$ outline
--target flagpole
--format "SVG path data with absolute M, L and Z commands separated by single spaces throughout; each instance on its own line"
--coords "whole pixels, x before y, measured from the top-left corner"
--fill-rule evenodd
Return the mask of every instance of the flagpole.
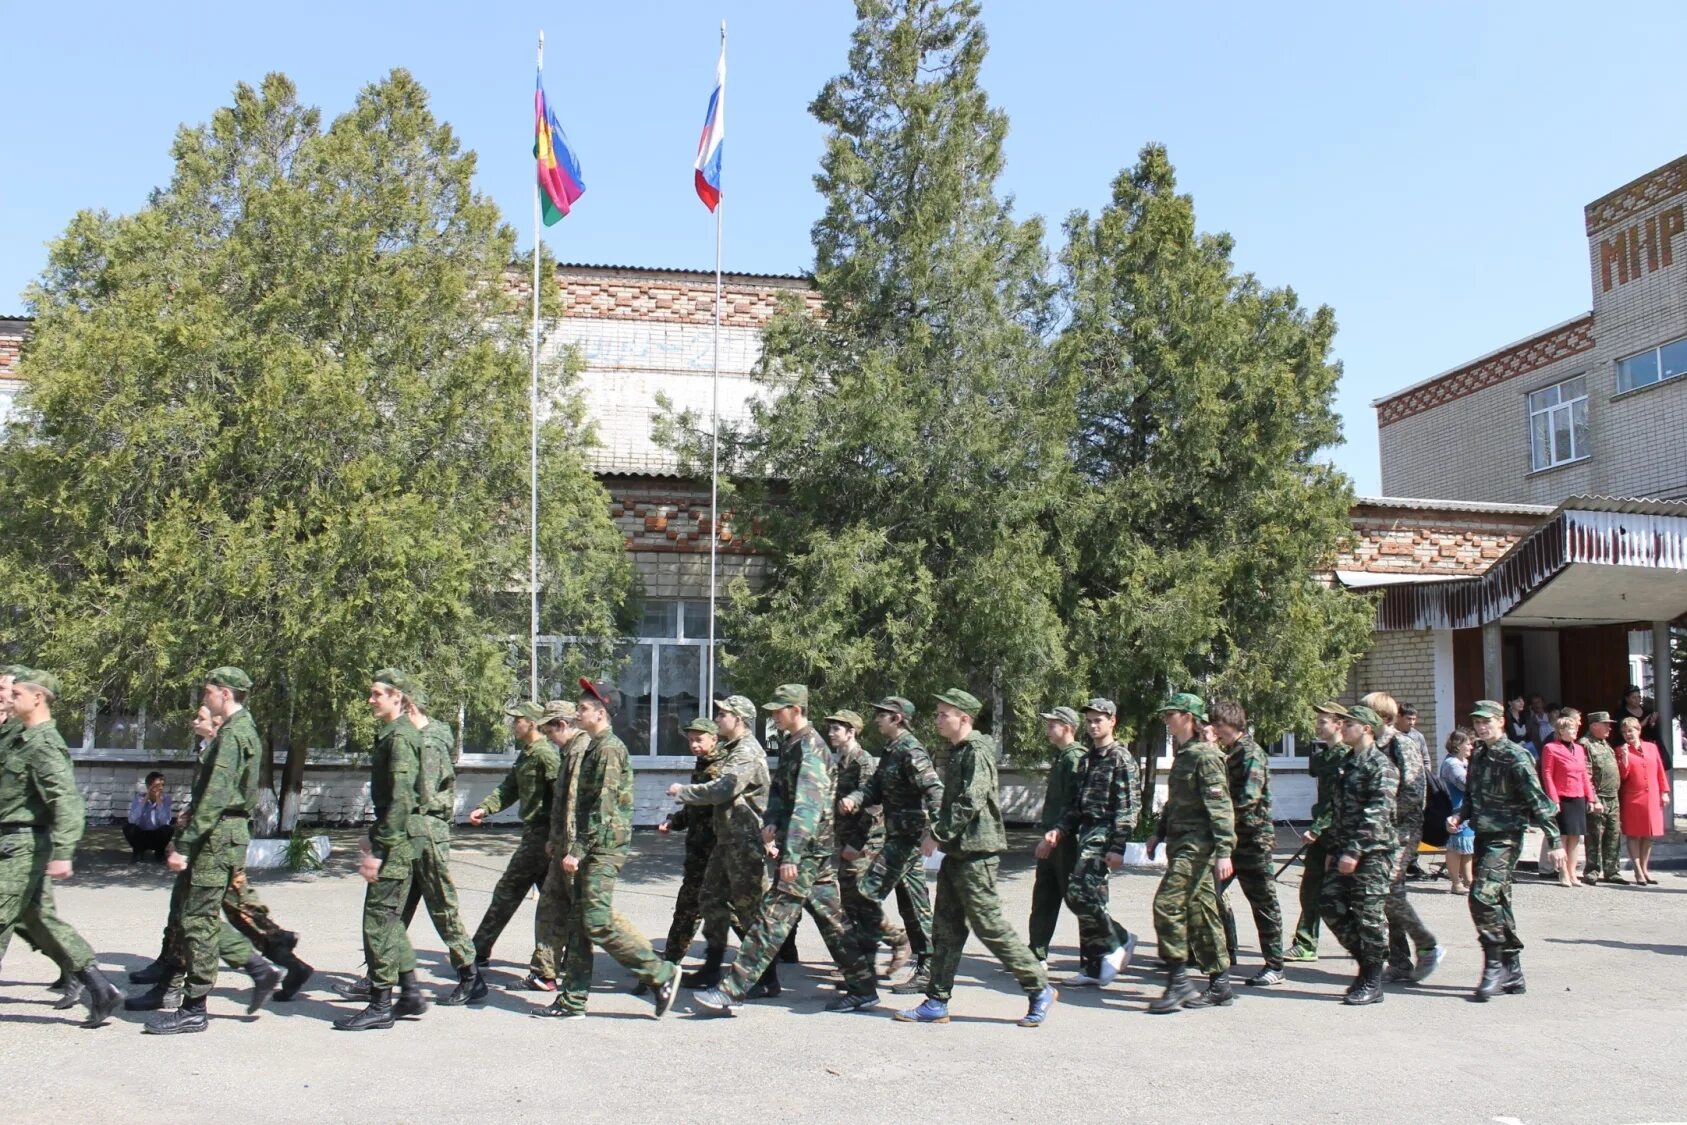
M 530 386 L 530 616 L 529 624 L 530 700 L 539 700 L 537 646 L 539 615 L 538 559 L 538 406 L 540 326 L 542 216 L 539 183 L 535 176 L 533 187 L 534 246 L 533 255 L 532 312 L 532 344 Z M 542 75 L 544 34 L 541 28 L 538 35 L 537 68 Z
M 722 278 L 722 214 L 724 199 L 717 201 L 715 209 L 715 296 L 713 322 L 713 371 L 711 391 L 711 477 L 709 587 L 709 617 L 707 655 L 708 664 L 706 678 L 708 707 L 712 708 L 715 695 L 716 645 L 717 559 L 720 536 L 718 505 L 718 439 L 719 417 L 718 401 L 720 366 L 720 332 L 723 295 Z M 720 29 L 723 76 L 726 44 L 726 23 L 723 18 Z M 720 94 L 723 104 L 719 110 L 724 114 L 724 76 Z

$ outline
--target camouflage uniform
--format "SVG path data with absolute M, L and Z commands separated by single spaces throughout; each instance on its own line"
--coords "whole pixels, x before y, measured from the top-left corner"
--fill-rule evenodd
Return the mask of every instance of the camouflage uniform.
M 1079 920 L 1080 955 L 1088 975 L 1099 975 L 1101 960 L 1121 947 L 1130 937 L 1129 932 L 1109 915 L 1107 855 L 1116 854 L 1122 857 L 1138 818 L 1139 792 L 1138 769 L 1134 754 L 1114 740 L 1105 745 L 1092 747 L 1080 761 L 1081 779 L 1078 793 L 1058 825 L 1063 842 L 1069 839 L 1076 843 L 1077 855 L 1064 900 Z
M 990 737 L 975 730 L 950 749 L 947 757 L 940 808 L 930 833 L 945 854 L 938 875 L 932 932 L 933 951 L 927 997 L 947 1003 L 969 931 L 996 957 L 1030 997 L 1038 997 L 1048 985 L 1047 971 L 1004 919 L 996 883 L 999 855 L 1006 848 L 1006 836 L 999 806 L 998 750 Z
M 495 943 L 532 888 L 542 892 L 548 869 L 545 845 L 549 836 L 551 803 L 560 761 L 557 748 L 542 736 L 520 750 L 516 761 L 497 788 L 477 806 L 489 816 L 518 801 L 524 830 L 505 869 L 494 888 L 488 906 L 472 938 L 476 961 L 489 961 Z M 533 974 L 543 979 L 555 979 L 549 948 L 541 938 L 535 918 L 535 945 L 530 963 Z
M 1463 818 L 1475 828 L 1475 870 L 1468 904 L 1480 941 L 1504 954 L 1517 954 L 1523 948 L 1512 907 L 1512 879 L 1525 831 L 1531 822 L 1543 830 L 1549 850 L 1562 843 L 1555 808 L 1540 785 L 1531 756 L 1519 745 L 1503 737 L 1490 742 L 1477 741 L 1470 759 Z
M 1077 840 L 1063 834 L 1051 855 L 1037 861 L 1028 931 L 1028 945 L 1038 959 L 1045 962 L 1078 855 Z M 1075 741 L 1057 751 L 1050 766 L 1039 828 L 1045 834 L 1059 826 L 1069 808 L 1075 803 L 1081 779 L 1085 749 L 1081 743 Z
M 859 807 L 882 806 L 886 833 L 883 849 L 859 881 L 860 909 L 857 923 L 867 934 L 884 933 L 883 900 L 893 887 L 905 888 L 913 916 L 906 933 L 916 957 L 928 957 L 932 947 L 932 906 L 919 843 L 929 823 L 935 820 L 943 798 L 942 783 L 930 756 L 911 732 L 904 730 L 887 746 L 874 773 L 856 790 L 846 796 Z
M 1404 734 L 1393 732 L 1389 740 L 1377 743 L 1397 769 L 1399 782 L 1396 800 L 1396 852 L 1385 907 L 1389 932 L 1389 968 L 1398 973 L 1410 973 L 1413 965 L 1412 954 L 1414 945 L 1419 958 L 1437 945 L 1435 936 L 1422 921 L 1407 897 L 1406 884 L 1408 868 L 1416 859 L 1427 797 L 1428 767 L 1416 743 Z
M 1619 799 L 1620 777 L 1613 749 L 1603 740 L 1585 735 L 1579 740 L 1587 758 L 1590 777 L 1602 808 L 1601 812 L 1587 811 L 1588 828 L 1584 874 L 1589 878 L 1616 878 L 1620 873 L 1621 828 Z
M 1230 963 L 1217 899 L 1214 863 L 1231 855 L 1236 844 L 1234 813 L 1228 796 L 1223 752 L 1211 743 L 1192 740 L 1178 748 L 1167 781 L 1167 799 L 1160 812 L 1156 835 L 1165 843 L 1167 868 L 1154 898 L 1153 910 L 1160 957 L 1171 964 L 1191 963 L 1207 975 L 1226 972 Z
M 372 855 L 382 861 L 376 881 L 367 885 L 363 913 L 363 942 L 372 988 L 392 989 L 401 974 L 415 971 L 417 960 L 400 915 L 411 875 L 413 856 L 409 824 L 414 809 L 421 751 L 421 734 L 406 718 L 383 722 L 378 729 L 372 757 L 371 794 L 375 817 L 369 832 Z
M 36 939 L 36 929 L 20 920 L 8 925 L 0 925 L 0 958 L 4 957 L 14 931 L 32 948 L 55 960 L 64 974 L 74 974 L 75 966 L 59 962 L 50 950 L 56 947 L 53 943 Z M 25 730 L 23 724 L 15 718 L 9 718 L 0 724 L 0 769 L 4 768 L 8 752 L 21 747 Z M 51 881 L 44 878 L 37 912 L 45 919 L 57 920 L 56 906 L 53 900 Z M 4 851 L 4 840 L 0 838 L 0 852 Z
M 546 852 L 547 860 L 546 873 L 536 908 L 535 926 L 545 962 L 555 966 L 560 973 L 565 965 L 570 935 L 566 925 L 574 897 L 574 880 L 561 869 L 560 860 L 564 856 L 575 831 L 577 786 L 574 781 L 580 761 L 591 744 L 591 735 L 577 729 L 559 750 L 559 765 L 551 797 Z
M 803 909 L 813 917 L 851 995 L 867 995 L 876 992 L 874 970 L 868 955 L 872 946 L 860 940 L 845 911 L 836 879 L 834 832 L 835 783 L 829 749 L 810 724 L 784 739 L 768 802 L 765 824 L 773 828 L 781 863 L 796 865 L 798 878 L 790 884 L 775 880 L 743 938 L 731 972 L 719 988 L 731 1001 L 739 1001 L 769 968 Z
M 717 840 L 712 819 L 701 810 L 683 805 L 666 820 L 670 831 L 685 833 L 685 851 L 681 886 L 676 897 L 671 925 L 664 946 L 663 957 L 674 962 L 681 960 L 696 934 L 702 917 L 702 896 L 706 871 Z M 718 743 L 713 755 L 695 758 L 690 781 L 691 785 L 701 785 L 717 779 L 722 758 L 721 748 Z
M 717 775 L 712 781 L 682 788 L 677 798 L 691 815 L 700 816 L 707 807 L 715 845 L 705 871 L 702 894 L 703 931 L 707 947 L 724 950 L 729 929 L 736 926 L 741 936 L 756 918 L 766 889 L 766 860 L 760 834 L 771 783 L 765 751 L 754 736 L 748 733 L 723 745 L 717 760 Z
M 425 901 L 437 933 L 446 946 L 451 966 L 460 973 L 474 962 L 474 947 L 463 923 L 450 866 L 450 851 L 455 804 L 454 739 L 449 725 L 432 718 L 421 732 L 414 813 L 407 822 L 413 856 L 411 880 L 402 916 L 407 928 L 419 903 Z M 554 977 L 554 962 L 547 965 Z
M 1272 818 L 1268 761 L 1265 753 L 1249 735 L 1243 732 L 1226 752 L 1227 782 L 1235 818 L 1237 844 L 1232 855 L 1235 882 L 1240 886 L 1251 907 L 1265 967 L 1280 970 L 1283 966 L 1283 920 L 1275 886 L 1273 861 L 1275 830 Z M 1239 946 L 1235 917 L 1223 894 L 1218 897 L 1230 954 L 1233 963 Z
M 585 1008 L 592 980 L 593 946 L 600 946 L 646 985 L 656 989 L 666 984 L 678 970 L 673 964 L 657 956 L 649 942 L 613 907 L 613 891 L 620 871 L 629 856 L 632 831 L 634 777 L 626 746 L 610 729 L 591 737 L 582 754 L 569 753 L 561 790 L 565 813 L 553 844 L 563 916 L 560 924 L 566 948 L 558 981 L 557 1007 L 581 1012 Z M 560 869 L 563 857 L 573 857 L 580 863 L 572 875 Z M 556 820 L 549 817 L 545 823 L 548 830 Z
M 1315 783 L 1315 797 L 1311 810 L 1312 821 L 1306 831 L 1315 839 L 1305 847 L 1302 860 L 1302 874 L 1299 895 L 1300 913 L 1293 939 L 1294 951 L 1316 956 L 1320 931 L 1320 893 L 1326 876 L 1329 854 L 1323 839 L 1330 826 L 1335 791 L 1342 764 L 1349 752 L 1345 744 L 1338 741 L 1332 744 L 1314 741 L 1309 762 L 1309 772 Z
M 871 940 L 893 946 L 901 945 L 908 940 L 905 930 L 886 916 L 878 900 L 869 899 L 861 892 L 861 884 L 882 852 L 885 841 L 882 806 L 857 807 L 853 813 L 836 813 L 839 883 L 845 908 L 856 926 L 863 941 Z M 837 791 L 843 795 L 864 790 L 878 769 L 878 760 L 853 738 L 837 755 Z M 845 860 L 841 853 L 846 846 L 860 853 L 855 860 Z
M 0 761 L 0 934 L 19 929 L 60 967 L 71 973 L 82 973 L 94 965 L 94 952 L 80 935 L 55 913 L 45 867 L 50 860 L 71 860 L 85 827 L 85 805 L 77 790 L 70 754 L 52 719 L 29 728 L 20 726 Z
M 1378 744 L 1350 753 L 1340 764 L 1330 810 L 1330 826 L 1321 836 L 1330 864 L 1321 893 L 1323 921 L 1363 969 L 1380 968 L 1388 955 L 1388 937 L 1385 906 L 1396 850 L 1395 794 L 1400 780 L 1394 764 Z M 1353 857 L 1359 864 L 1353 873 L 1344 875 L 1333 869 L 1336 860 Z

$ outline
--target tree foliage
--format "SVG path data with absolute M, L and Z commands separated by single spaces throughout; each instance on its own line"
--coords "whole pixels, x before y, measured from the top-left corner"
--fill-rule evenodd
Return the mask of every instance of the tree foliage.
M 326 127 L 284 76 L 272 75 L 174 139 L 174 176 L 137 214 L 78 213 L 27 296 L 36 323 L 20 366 L 20 411 L 0 448 L 0 488 L 12 499 L 0 550 L 0 603 L 17 608 L 19 657 L 62 671 L 74 694 L 160 710 L 184 707 L 204 670 L 227 662 L 245 667 L 259 684 L 254 710 L 276 738 L 323 746 L 340 726 L 361 729 L 369 672 L 393 664 L 420 672 L 441 715 L 502 702 L 513 687 L 505 636 L 527 634 L 528 358 L 524 316 L 503 284 L 516 236 L 471 182 L 476 159 L 429 110 L 425 90 L 402 69 L 363 89 L 353 108 Z M 541 471 L 544 629 L 582 638 L 559 676 L 604 665 L 631 576 L 602 491 L 582 460 L 590 435 L 565 364 L 544 372 Z

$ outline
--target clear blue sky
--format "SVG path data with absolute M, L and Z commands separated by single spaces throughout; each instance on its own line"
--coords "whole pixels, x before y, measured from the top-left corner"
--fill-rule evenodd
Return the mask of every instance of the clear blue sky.
M 1585 310 L 1591 302 L 1580 209 L 1586 202 L 1687 151 L 1679 57 L 1687 35 L 1687 3 L 1171 4 L 985 0 L 992 47 L 984 81 L 1012 122 L 1004 189 L 1055 229 L 1070 209 L 1099 207 L 1112 177 L 1148 139 L 1166 142 L 1203 227 L 1235 234 L 1239 266 L 1337 310 L 1347 444 L 1334 455 L 1364 493 L 1378 489 L 1373 399 Z M 715 6 L 648 0 L 603 5 L 300 0 L 245 9 L 223 3 L 7 5 L 0 9 L 0 92 L 7 157 L 0 195 L 0 315 L 20 309 L 19 294 L 76 208 L 135 209 L 169 176 L 168 144 L 179 123 L 204 121 L 235 84 L 279 68 L 330 118 L 347 107 L 361 84 L 403 65 L 433 93 L 434 108 L 481 157 L 479 182 L 525 232 L 531 221 L 531 92 L 534 30 L 547 30 L 547 88 L 583 161 L 588 194 L 549 238 L 563 260 L 704 268 L 712 265 L 712 226 L 692 190 L 690 166 L 713 74 L 718 19 L 726 17 L 732 34 L 725 177 L 727 269 L 795 273 L 808 267 L 821 133 L 805 109 L 825 78 L 844 68 L 853 7 L 833 0 L 732 0 Z

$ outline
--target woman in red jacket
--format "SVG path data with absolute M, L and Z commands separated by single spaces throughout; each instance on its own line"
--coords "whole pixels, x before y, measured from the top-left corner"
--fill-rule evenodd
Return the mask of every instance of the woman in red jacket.
M 1601 811 L 1602 807 L 1592 783 L 1584 755 L 1576 740 L 1581 721 L 1580 712 L 1566 707 L 1553 720 L 1554 736 L 1543 744 L 1539 771 L 1546 794 L 1558 807 L 1558 826 L 1562 834 L 1565 858 L 1558 870 L 1558 880 L 1561 886 L 1579 887 L 1576 877 L 1576 866 L 1582 839 L 1586 834 L 1588 810 Z
M 1644 885 L 1657 883 L 1650 875 L 1649 863 L 1653 839 L 1663 834 L 1667 821 L 1668 783 L 1659 749 L 1655 744 L 1641 739 L 1641 720 L 1629 716 L 1621 722 L 1622 743 L 1615 747 L 1620 779 L 1620 804 L 1622 828 L 1635 869 L 1636 881 Z

